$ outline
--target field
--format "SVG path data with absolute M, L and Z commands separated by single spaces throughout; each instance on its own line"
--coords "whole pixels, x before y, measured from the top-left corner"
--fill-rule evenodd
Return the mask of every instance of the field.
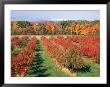
M 70 21 L 50 22 L 36 23 L 36 22 L 16 21 L 11 21 L 12 25 L 11 30 L 12 30 L 11 35 L 11 76 L 14 77 L 99 77 L 100 75 L 100 22 L 98 21 L 82 21 L 78 22 Z

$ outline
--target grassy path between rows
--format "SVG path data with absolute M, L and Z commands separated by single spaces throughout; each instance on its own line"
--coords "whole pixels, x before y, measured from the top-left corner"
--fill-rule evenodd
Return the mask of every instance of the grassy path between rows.
M 99 77 L 100 75 L 100 64 L 94 63 L 91 59 L 83 57 L 82 57 L 85 63 L 86 64 L 90 66 L 90 69 L 89 70 L 85 72 L 81 71 L 82 72 L 78 71 L 77 73 L 78 77 Z
M 44 48 L 41 42 L 40 38 L 38 38 L 38 42 L 36 51 L 34 60 L 31 68 L 26 76 L 29 77 L 68 77 L 68 75 L 61 71 L 53 61 L 50 57 L 49 59 L 44 50 Z
M 58 66 L 54 63 L 53 59 L 49 58 L 46 54 L 45 50 L 42 43 L 41 44 L 41 39 L 39 36 L 38 40 L 37 47 L 34 60 L 31 68 L 26 76 L 27 77 L 71 77 L 64 72 L 60 70 Z M 96 77 L 100 76 L 100 65 L 93 62 L 91 62 L 89 58 L 87 58 L 81 57 L 84 59 L 85 63 L 86 64 L 90 66 L 90 69 L 87 71 L 73 71 L 78 74 L 76 75 L 79 77 Z

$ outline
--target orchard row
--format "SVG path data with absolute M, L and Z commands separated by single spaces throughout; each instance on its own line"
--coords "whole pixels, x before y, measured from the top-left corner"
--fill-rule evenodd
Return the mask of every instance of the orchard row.
M 53 62 L 63 68 L 64 67 L 69 69 L 70 70 L 75 70 L 73 69 L 79 70 L 86 67 L 86 65 L 82 57 L 85 56 L 87 56 L 88 59 L 93 60 L 97 63 L 100 63 L 100 38 L 97 36 L 63 36 L 59 35 L 61 36 L 51 36 L 45 37 L 47 36 L 41 36 L 41 41 L 45 50 L 44 50 L 46 53 L 48 57 L 52 58 Z M 26 76 L 27 72 L 29 71 L 32 66 L 33 60 L 34 60 L 37 46 L 38 38 L 37 36 L 13 36 L 11 39 L 11 76 L 15 76 L 13 77 L 20 76 Z
M 60 34 L 65 35 L 99 35 L 100 29 L 100 21 L 96 20 L 98 21 L 73 21 L 67 20 L 69 21 L 59 21 L 47 22 L 49 21 L 45 22 L 35 22 L 19 21 L 12 21 L 11 24 L 12 25 L 11 28 L 12 32 L 10 33 L 13 35 L 62 35 Z

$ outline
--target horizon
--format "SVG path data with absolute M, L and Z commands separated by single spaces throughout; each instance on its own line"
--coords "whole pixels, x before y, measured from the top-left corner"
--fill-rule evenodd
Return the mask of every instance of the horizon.
M 12 10 L 11 13 L 11 21 L 23 21 L 21 20 L 26 21 L 54 21 L 69 20 L 85 20 L 89 21 L 100 20 L 100 11 L 98 10 L 94 10 L 86 11 L 84 10 L 85 11 L 80 11 L 76 10 L 75 12 L 75 10 L 71 11 L 70 10 L 66 11 L 62 11 L 58 10 L 60 11 L 53 10 L 51 11 L 47 10 L 49 11 L 45 10 Z
M 52 22 L 56 22 L 67 21 L 78 21 L 76 22 L 81 21 L 85 21 L 90 22 L 97 21 L 101 21 L 99 20 L 56 20 L 58 21 L 50 20 L 46 20 L 38 21 L 34 21 L 22 20 L 13 20 L 10 22 L 15 21 L 21 21 L 34 22 L 50 22 L 48 21 Z
M 97 21 L 101 21 L 99 20 L 66 20 L 54 21 L 55 20 L 51 21 L 47 20 L 49 21 L 45 20 L 41 21 L 34 21 L 22 20 L 14 20 L 15 21 L 21 21 L 34 22 L 55 22 L 68 21 L 77 21 L 75 22 L 82 21 L 86 21 L 90 22 Z M 13 22 L 13 19 L 12 21 L 10 22 Z

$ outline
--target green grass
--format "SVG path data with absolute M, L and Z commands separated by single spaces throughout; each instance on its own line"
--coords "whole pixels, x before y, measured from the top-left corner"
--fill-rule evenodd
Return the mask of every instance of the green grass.
M 67 77 L 68 75 L 61 71 L 53 61 L 52 59 L 47 57 L 45 52 L 43 52 L 42 55 L 43 60 L 44 59 L 43 67 L 44 66 L 48 68 L 47 72 L 51 74 L 49 75 L 52 77 Z
M 64 72 L 60 70 L 53 60 L 53 59 L 46 55 L 46 52 L 41 42 L 41 38 L 38 38 L 38 42 L 36 52 L 36 57 L 34 59 L 32 67 L 29 71 L 27 75 L 29 78 L 29 76 L 34 77 L 69 77 L 69 75 L 68 75 Z M 100 75 L 100 65 L 93 62 L 86 56 L 82 56 L 82 57 L 84 60 L 85 64 L 90 66 L 90 67 L 88 71 L 74 71 L 76 72 L 78 77 L 99 77 Z
M 40 46 L 43 51 L 41 51 L 41 55 L 44 61 L 42 65 L 47 68 L 49 69 L 45 72 L 48 73 L 50 74 L 50 77 L 67 77 L 68 75 L 61 71 L 51 58 L 50 58 L 46 55 L 45 50 L 41 42 L 40 41 Z
M 49 58 L 46 54 L 43 46 L 40 39 L 39 38 L 39 43 L 37 44 L 38 48 L 36 50 L 36 57 L 34 59 L 32 67 L 29 71 L 27 75 L 25 76 L 30 77 L 67 77 L 68 75 L 61 71 L 51 58 Z
M 85 62 L 85 64 L 89 65 L 90 67 L 90 71 L 84 72 L 77 72 L 78 77 L 99 77 L 100 75 L 100 65 L 93 62 L 89 59 L 87 58 L 83 58 Z

